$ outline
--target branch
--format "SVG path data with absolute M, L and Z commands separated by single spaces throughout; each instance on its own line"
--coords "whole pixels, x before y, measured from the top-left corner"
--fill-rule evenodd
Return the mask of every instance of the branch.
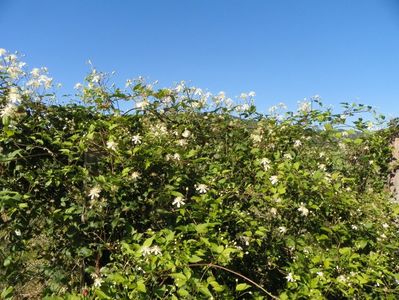
M 273 299 L 277 299 L 278 300 L 279 298 L 273 295 L 258 284 L 245 276 L 239 273 L 222 266 L 216 265 L 212 263 L 196 263 L 194 264 L 190 264 L 187 266 L 192 267 L 204 267 L 215 268 L 223 270 L 231 273 L 241 278 L 250 283 L 261 290 L 266 294 Z

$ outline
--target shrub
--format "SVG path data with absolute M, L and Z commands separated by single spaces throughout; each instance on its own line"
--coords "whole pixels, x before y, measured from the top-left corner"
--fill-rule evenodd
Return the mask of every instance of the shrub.
M 298 111 L 281 114 L 273 107 L 269 115 L 259 114 L 252 103 L 253 93 L 241 95 L 245 103 L 235 105 L 223 92 L 213 95 L 182 83 L 171 89 L 156 89 L 142 80 L 128 81 L 125 90 L 107 84 L 108 76 L 93 69 L 83 85 L 77 85 L 79 101 L 62 104 L 54 102 L 55 94 L 47 90 L 53 86 L 44 69 L 34 69 L 28 75 L 16 56 L 2 51 L 0 74 L 0 98 L 2 121 L 0 136 L 0 187 L 1 237 L 0 256 L 4 267 L 0 272 L 0 284 L 4 297 L 24 297 L 124 299 L 304 299 L 376 298 L 397 299 L 399 291 L 399 273 L 398 206 L 391 202 L 386 185 L 390 155 L 389 142 L 394 130 L 393 126 L 372 130 L 363 115 L 372 108 L 362 105 L 343 104 L 342 113 L 335 113 L 317 98 L 302 103 Z M 382 125 L 383 117 L 375 115 L 374 123 Z

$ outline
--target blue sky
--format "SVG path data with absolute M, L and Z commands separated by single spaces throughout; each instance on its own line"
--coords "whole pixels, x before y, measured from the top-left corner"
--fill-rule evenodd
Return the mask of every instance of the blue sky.
M 159 0 L 155 1 L 47 0 L 0 0 L 0 48 L 23 53 L 30 67 L 47 66 L 57 82 L 64 83 L 63 92 L 71 92 L 75 83 L 81 81 L 90 68 L 86 63 L 89 58 L 100 71 L 117 71 L 116 81 L 122 83 L 125 79 L 143 76 L 151 81 L 159 80 L 159 87 L 167 87 L 180 80 L 186 80 L 198 87 L 215 92 L 223 90 L 231 97 L 253 90 L 257 93 L 256 104 L 260 111 L 266 111 L 269 106 L 283 101 L 292 109 L 296 109 L 296 102 L 319 93 L 326 104 L 337 105 L 344 101 L 364 103 L 377 107 L 381 113 L 399 117 L 399 2 L 395 0 L 332 0 L 328 1 L 312 0 L 240 0 Z

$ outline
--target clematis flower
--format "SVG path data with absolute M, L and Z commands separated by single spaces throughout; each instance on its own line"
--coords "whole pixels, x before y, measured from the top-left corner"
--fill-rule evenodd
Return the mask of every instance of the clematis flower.
M 135 144 L 140 144 L 141 142 L 141 136 L 139 135 L 134 135 L 132 138 L 132 142 Z
M 141 174 L 139 172 L 135 171 L 133 173 L 132 171 L 131 178 L 134 180 L 138 180 L 136 179 L 140 178 Z
M 208 189 L 208 186 L 204 184 L 199 184 L 196 186 L 196 190 L 200 193 L 203 194 L 207 193 Z
M 191 132 L 189 130 L 185 129 L 182 134 L 182 135 L 184 138 L 188 138 L 191 134 Z
M 176 197 L 172 203 L 174 205 L 178 208 L 179 208 L 184 205 L 185 205 L 184 198 L 180 196 Z
M 271 181 L 272 185 L 274 185 L 278 183 L 278 178 L 275 174 L 274 176 L 272 176 L 268 179 Z
M 286 234 L 287 228 L 284 226 L 280 226 L 278 229 L 280 233 L 284 234 L 285 232 Z
M 260 163 L 263 167 L 265 171 L 269 170 L 270 168 L 270 160 L 266 158 L 262 158 L 260 161 Z
M 116 151 L 117 143 L 111 140 L 112 141 L 108 141 L 106 145 L 107 145 L 107 148 L 111 150 Z
M 91 199 L 91 200 L 98 199 L 100 195 L 101 189 L 99 186 L 94 186 L 96 187 L 91 188 L 88 195 Z
M 295 280 L 292 273 L 291 272 L 289 273 L 288 274 L 285 278 L 287 279 L 287 282 L 295 282 Z
M 306 208 L 305 204 L 301 202 L 300 207 L 299 206 L 298 211 L 300 211 L 301 212 L 303 216 L 307 216 L 309 214 L 309 210 Z

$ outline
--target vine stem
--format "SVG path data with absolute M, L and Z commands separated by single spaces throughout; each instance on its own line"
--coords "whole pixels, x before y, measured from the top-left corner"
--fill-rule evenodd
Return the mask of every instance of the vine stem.
M 217 265 L 212 263 L 193 263 L 195 264 L 190 264 L 187 266 L 192 267 L 204 267 L 215 268 L 223 270 L 231 273 L 237 276 L 238 276 L 264 292 L 266 294 L 273 299 L 279 299 L 279 298 L 273 295 L 265 289 L 255 282 L 247 277 L 237 272 L 222 266 Z

